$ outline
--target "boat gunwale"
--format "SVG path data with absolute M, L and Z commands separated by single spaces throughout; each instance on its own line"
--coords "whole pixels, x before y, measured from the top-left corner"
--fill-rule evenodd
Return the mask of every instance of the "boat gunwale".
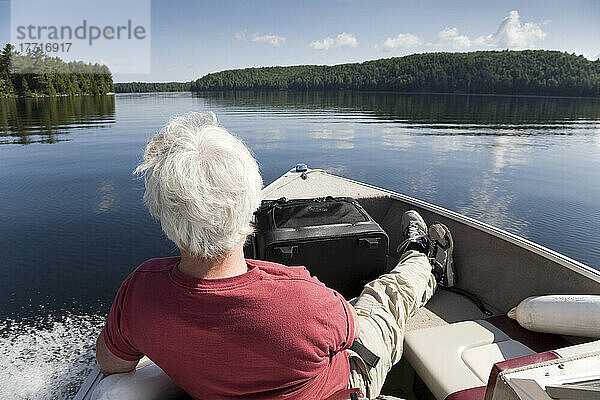
M 103 376 L 99 368 L 98 364 L 94 361 L 94 366 L 92 370 L 86 378 L 80 387 L 73 400 L 84 400 L 89 398 L 93 394 L 92 390 L 96 388 L 99 381 Z
M 382 192 L 382 194 L 387 194 L 390 198 L 416 206 L 474 228 L 527 250 L 558 264 L 563 267 L 578 273 L 600 284 L 600 271 L 551 249 L 522 237 L 486 223 L 440 206 L 421 200 L 390 190 L 341 176 L 329 173 L 321 169 L 309 169 L 310 172 L 319 172 L 343 180 Z M 276 183 L 278 179 L 297 173 L 295 169 L 291 169 L 262 190 L 266 192 L 272 184 Z M 275 190 L 287 185 L 290 181 L 275 189 Z

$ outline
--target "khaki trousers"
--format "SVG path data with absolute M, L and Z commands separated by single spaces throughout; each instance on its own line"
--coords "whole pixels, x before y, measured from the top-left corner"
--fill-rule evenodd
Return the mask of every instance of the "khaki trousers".
M 358 354 L 351 350 L 347 350 L 350 362 L 350 387 L 360 388 L 367 398 L 372 399 L 379 395 L 387 374 L 390 370 L 401 358 L 403 350 L 403 344 L 407 320 L 415 314 L 432 296 L 436 287 L 436 281 L 431 272 L 431 266 L 427 257 L 418 251 L 409 251 L 404 254 L 396 267 L 388 273 L 367 284 L 360 295 L 356 298 L 350 301 L 357 311 L 359 322 L 359 333 L 356 339 L 381 359 L 373 369 L 367 365 Z

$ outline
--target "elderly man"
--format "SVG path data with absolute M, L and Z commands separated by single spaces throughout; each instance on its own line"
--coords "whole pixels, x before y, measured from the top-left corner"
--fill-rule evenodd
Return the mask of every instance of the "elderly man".
M 214 114 L 191 113 L 173 119 L 148 141 L 142 162 L 135 172 L 144 175 L 146 190 L 143 198 L 151 214 L 160 221 L 164 232 L 180 249 L 181 256 L 147 260 L 129 275 L 119 289 L 104 328 L 97 341 L 96 358 L 105 375 L 133 370 L 142 356 L 148 356 L 191 396 L 200 399 L 319 399 L 336 398 L 348 388 L 360 388 L 369 399 L 377 396 L 391 367 L 400 360 L 406 321 L 432 296 L 437 282 L 446 284 L 454 278 L 451 263 L 452 240 L 444 225 L 435 224 L 428 230 L 422 218 L 413 210 L 404 214 L 401 225 L 406 240 L 401 245 L 401 261 L 395 269 L 366 285 L 361 295 L 350 304 L 341 295 L 325 286 L 302 267 L 290 267 L 268 262 L 244 259 L 243 244 L 252 231 L 251 220 L 261 200 L 262 181 L 257 163 L 243 142 L 218 125 Z M 437 262 L 437 278 L 433 274 L 428 255 Z

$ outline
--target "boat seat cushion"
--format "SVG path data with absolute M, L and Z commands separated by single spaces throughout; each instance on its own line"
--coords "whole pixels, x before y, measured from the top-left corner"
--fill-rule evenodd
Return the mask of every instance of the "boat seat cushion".
M 438 400 L 444 400 L 448 395 L 462 390 L 486 385 L 492 366 L 498 362 L 536 353 L 532 349 L 515 340 L 511 339 L 508 335 L 489 322 L 481 320 L 459 322 L 452 324 L 408 332 L 404 344 L 404 353 L 408 361 Z
M 405 339 L 404 352 L 406 358 L 437 399 L 443 400 L 454 393 L 454 398 L 482 398 L 493 366 L 496 363 L 521 357 L 564 346 L 567 342 L 558 336 L 528 331 L 504 315 L 483 320 L 466 321 L 408 332 Z M 471 389 L 464 393 L 467 397 L 455 397 L 467 389 Z
M 437 399 L 442 400 L 451 394 L 462 390 L 486 385 L 492 366 L 497 362 L 536 353 L 532 349 L 511 338 L 501 330 L 492 324 L 484 320 L 462 322 L 436 327 L 408 332 L 405 339 L 404 352 L 407 360 L 419 375 Z

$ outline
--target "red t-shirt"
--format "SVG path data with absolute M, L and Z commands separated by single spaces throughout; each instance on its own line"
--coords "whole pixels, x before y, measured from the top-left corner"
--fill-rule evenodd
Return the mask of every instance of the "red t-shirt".
M 146 355 L 165 371 L 184 390 L 196 399 L 323 399 L 348 386 L 349 362 L 345 350 L 351 346 L 354 338 L 354 321 L 348 304 L 340 294 L 322 284 L 303 267 L 290 267 L 262 261 L 246 260 L 250 270 L 242 275 L 219 279 L 198 279 L 184 274 L 176 267 L 180 257 L 147 260 L 126 278 L 118 291 L 103 332 L 107 347 L 116 356 L 125 360 L 136 360 Z

